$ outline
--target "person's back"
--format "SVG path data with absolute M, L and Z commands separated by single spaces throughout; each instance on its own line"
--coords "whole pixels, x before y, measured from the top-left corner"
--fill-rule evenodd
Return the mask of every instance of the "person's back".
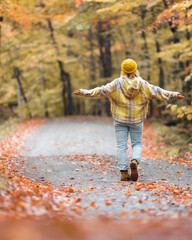
M 90 97 L 101 98 L 109 98 L 111 105 L 111 109 L 112 115 L 114 119 L 114 124 L 116 133 L 117 141 L 117 157 L 121 174 L 121 180 L 129 181 L 131 178 L 134 182 L 138 179 L 138 175 L 137 166 L 139 164 L 142 150 L 142 144 L 143 122 L 147 115 L 148 109 L 148 104 L 150 99 L 166 100 L 175 99 L 183 99 L 179 92 L 175 92 L 167 91 L 159 87 L 150 84 L 139 76 L 136 62 L 131 59 L 127 59 L 122 62 L 121 68 L 122 72 L 120 77 L 109 83 L 104 86 L 95 88 L 91 90 L 85 90 L 81 89 L 74 92 L 74 94 L 79 95 Z M 131 172 L 131 176 L 128 174 L 127 159 L 126 153 L 127 147 L 128 134 L 130 131 L 132 146 L 132 160 L 130 164 Z
M 111 89 L 106 92 L 107 97 L 110 99 L 111 103 L 111 110 L 114 120 L 124 123 L 130 123 L 128 124 L 138 123 L 144 120 L 145 117 L 147 112 L 148 99 L 145 97 L 142 91 L 142 81 L 139 77 L 135 77 L 132 79 L 126 78 L 125 76 L 121 76 L 121 77 L 115 80 L 114 79 L 115 88 Z

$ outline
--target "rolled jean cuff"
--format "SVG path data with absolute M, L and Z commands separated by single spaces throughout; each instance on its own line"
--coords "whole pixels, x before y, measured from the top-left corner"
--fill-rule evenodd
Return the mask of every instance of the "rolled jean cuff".
M 140 159 L 135 159 L 135 158 L 130 161 L 132 162 L 133 161 L 137 161 L 138 166 L 140 162 Z
M 128 169 L 128 167 L 126 166 L 120 166 L 120 165 L 119 163 L 119 167 L 118 167 L 120 171 L 127 171 Z

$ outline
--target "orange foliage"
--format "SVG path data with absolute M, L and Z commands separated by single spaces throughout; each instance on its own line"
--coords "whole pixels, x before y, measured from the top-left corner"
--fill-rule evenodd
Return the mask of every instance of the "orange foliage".
M 55 15 L 52 19 L 53 22 L 58 22 L 62 24 L 66 24 L 67 23 L 71 20 L 77 15 L 73 12 L 74 13 L 66 14 L 67 15 L 59 14 Z
M 75 0 L 75 7 L 77 8 L 81 7 L 79 6 L 85 1 L 81 0 Z
M 39 18 L 34 15 L 29 13 L 26 9 L 13 3 L 10 3 L 9 6 L 9 11 L 4 12 L 4 17 L 13 21 L 23 26 L 27 30 L 31 29 L 31 27 L 33 24 L 37 24 L 40 20 Z
M 87 207 L 83 207 L 79 204 L 85 196 L 93 191 L 104 191 L 108 188 L 102 188 L 102 189 L 94 187 L 89 188 L 89 191 L 85 190 L 76 190 L 68 184 L 62 187 L 58 187 L 45 181 L 44 183 L 36 182 L 24 177 L 17 168 L 17 159 L 22 157 L 18 155 L 23 147 L 23 136 L 31 133 L 46 121 L 42 119 L 34 119 L 22 122 L 15 133 L 0 143 L 1 150 L 0 165 L 0 173 L 7 181 L 1 189 L 0 195 L 1 213 L 5 216 L 10 216 L 20 218 L 28 216 L 48 216 L 64 218 L 72 218 L 77 215 L 80 216 L 91 207 L 96 211 L 99 207 L 99 203 L 93 202 L 88 203 Z M 152 202 L 160 203 L 159 197 L 163 198 L 169 205 L 172 201 L 187 208 L 192 207 L 191 203 L 192 195 L 192 190 L 189 188 L 179 187 L 172 184 L 168 184 L 160 182 L 141 182 L 137 182 L 128 184 L 124 182 L 111 186 L 111 189 L 124 192 L 125 196 L 129 196 L 133 195 L 135 191 L 146 192 L 152 196 Z M 111 170 L 111 157 L 106 155 L 81 155 L 71 156 L 67 155 L 67 161 L 73 161 L 73 159 L 81 161 L 86 161 L 91 167 L 93 172 L 97 172 L 99 170 L 103 173 L 104 171 Z M 151 209 L 141 209 L 141 211 L 133 210 L 131 215 L 136 216 L 141 213 L 147 216 L 157 216 L 159 211 L 155 212 Z M 112 199 L 105 199 L 103 203 L 107 206 L 112 206 Z M 144 204 L 147 199 L 137 199 L 140 205 Z M 126 216 L 127 214 L 124 210 L 119 216 Z M 150 126 L 146 127 L 149 131 Z M 149 132 L 151 135 L 151 128 Z M 178 173 L 182 173 L 179 170 Z M 145 135 L 147 135 L 144 130 Z
M 170 22 L 172 23 L 172 27 L 180 27 L 184 24 L 188 24 L 192 23 L 192 15 L 191 10 L 192 2 L 191 0 L 186 2 L 185 1 L 181 1 L 177 2 L 177 1 L 173 4 L 171 6 L 170 4 L 168 9 L 166 9 L 158 15 L 157 19 L 154 23 L 155 28 L 156 27 L 159 27 L 160 25 L 165 24 Z

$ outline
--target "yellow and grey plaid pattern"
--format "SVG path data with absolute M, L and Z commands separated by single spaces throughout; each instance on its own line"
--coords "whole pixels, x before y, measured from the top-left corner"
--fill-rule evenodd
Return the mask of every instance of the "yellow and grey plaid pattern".
M 168 100 L 177 98 L 178 92 L 174 92 L 165 90 L 159 87 L 151 85 L 140 77 L 137 77 L 133 79 L 129 79 L 123 76 L 116 79 L 109 83 L 104 86 L 94 88 L 90 90 L 80 89 L 80 95 L 89 97 L 98 98 L 109 98 L 111 105 L 111 109 L 112 115 L 115 120 L 119 122 L 130 124 L 134 124 L 142 122 L 146 118 L 148 110 L 149 99 Z

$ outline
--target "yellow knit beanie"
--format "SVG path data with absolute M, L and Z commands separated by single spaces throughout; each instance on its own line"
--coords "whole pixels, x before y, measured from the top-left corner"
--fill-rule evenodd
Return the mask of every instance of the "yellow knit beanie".
M 126 59 L 122 62 L 121 66 L 121 70 L 122 68 L 123 72 L 128 73 L 132 73 L 136 71 L 137 69 L 137 64 L 134 60 L 130 59 Z

